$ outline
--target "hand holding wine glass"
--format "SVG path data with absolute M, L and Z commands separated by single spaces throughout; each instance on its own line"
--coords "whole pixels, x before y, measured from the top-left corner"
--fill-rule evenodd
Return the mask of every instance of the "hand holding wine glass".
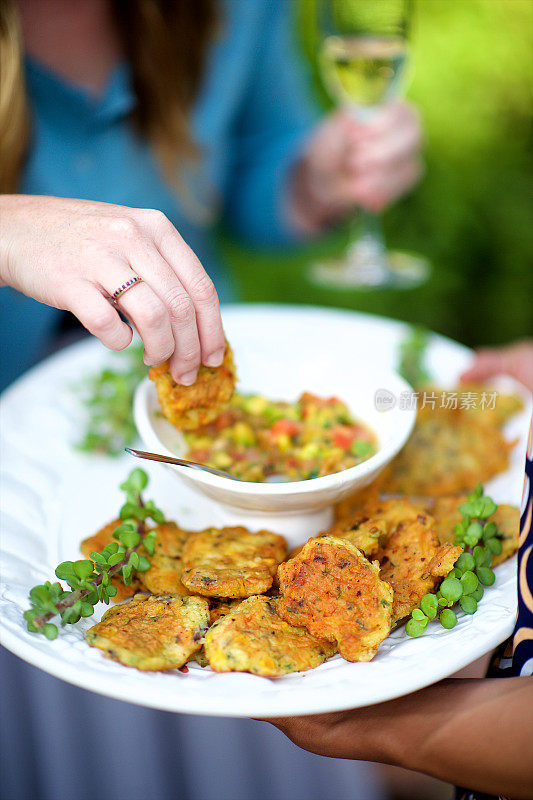
M 306 146 L 293 179 L 293 220 L 303 233 L 317 233 L 351 213 L 356 206 L 375 213 L 381 211 L 412 188 L 422 174 L 421 145 L 421 128 L 416 110 L 404 101 L 393 101 L 380 108 L 369 122 L 361 123 L 345 110 L 335 111 L 322 122 Z
M 315 265 L 311 273 L 314 281 L 332 286 L 367 288 L 387 286 L 412 286 L 424 279 L 428 270 L 424 260 L 403 254 L 387 252 L 381 232 L 381 223 L 377 211 L 412 185 L 420 173 L 420 164 L 417 153 L 420 141 L 418 128 L 411 111 L 397 100 L 405 63 L 410 2 L 403 0 L 322 0 L 318 4 L 318 25 L 321 41 L 319 61 L 326 89 L 341 108 L 346 132 L 344 144 L 344 182 L 346 196 L 337 191 L 335 202 L 330 204 L 331 217 L 339 213 L 339 205 L 348 198 L 361 209 L 354 222 L 350 244 L 343 258 L 335 262 Z M 314 180 L 315 188 L 321 186 L 323 199 L 327 198 L 328 184 L 323 177 Z M 331 140 L 323 149 L 323 161 L 336 155 Z M 376 174 L 376 164 L 384 167 L 381 176 Z M 398 114 L 398 120 L 390 125 L 393 114 Z M 313 182 L 307 175 L 311 191 Z

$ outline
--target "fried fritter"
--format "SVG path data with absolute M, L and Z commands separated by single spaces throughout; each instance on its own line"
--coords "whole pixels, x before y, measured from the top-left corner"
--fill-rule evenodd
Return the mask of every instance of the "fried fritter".
M 190 657 L 189 661 L 195 661 L 200 667 L 204 668 L 210 666 L 205 653 L 205 647 L 202 645 L 201 649 L 196 652 Z
M 391 473 L 384 490 L 391 493 L 440 496 L 469 488 L 479 482 L 483 482 L 507 468 L 512 444 L 508 443 L 497 428 L 480 423 L 470 415 L 460 411 L 425 408 L 420 411 L 412 435 L 403 449 L 391 464 Z
M 340 520 L 363 511 L 368 504 L 379 500 L 380 493 L 387 478 L 388 467 L 380 473 L 380 474 L 371 484 L 342 500 L 334 506 L 335 519 Z
M 236 373 L 231 349 L 227 341 L 222 365 L 216 369 L 201 365 L 195 383 L 189 387 L 175 383 L 169 370 L 169 362 L 149 369 L 149 378 L 155 382 L 159 401 L 164 415 L 173 425 L 182 430 L 194 430 L 211 422 L 219 415 L 225 405 L 230 399 L 235 389 Z
M 367 557 L 374 555 L 387 538 L 389 526 L 385 520 L 381 518 L 368 517 L 364 512 L 357 512 L 336 523 L 330 530 L 319 535 L 320 539 L 327 535 L 337 537 L 349 542 L 360 549 Z
M 280 565 L 278 572 L 281 596 L 277 602 L 276 609 L 281 618 L 294 625 L 305 626 L 312 635 L 337 643 L 340 654 L 349 661 L 368 661 L 373 658 L 380 644 L 390 632 L 393 595 L 391 587 L 380 578 L 377 563 L 370 563 L 356 547 L 347 541 L 329 536 L 310 540 L 296 557 Z
M 389 532 L 389 525 L 382 519 L 370 518 L 360 511 L 339 521 L 331 528 L 318 534 L 317 539 L 331 536 L 348 541 L 359 549 L 368 558 L 376 553 L 386 540 Z M 290 552 L 290 558 L 293 558 L 300 553 L 305 545 L 298 545 Z
M 431 575 L 435 578 L 442 578 L 446 577 L 463 551 L 463 548 L 456 545 L 446 544 L 440 546 L 430 562 L 429 567 Z
M 376 554 L 380 547 L 384 545 L 389 535 L 401 521 L 416 519 L 419 513 L 424 513 L 425 507 L 419 502 L 415 503 L 406 497 L 394 498 L 382 500 L 374 496 L 349 515 L 339 520 L 329 529 L 319 534 L 317 538 L 332 536 L 346 540 L 361 550 L 367 558 Z M 302 549 L 304 545 L 299 545 L 291 551 L 290 558 L 298 554 Z
M 492 566 L 496 566 L 510 558 L 518 550 L 519 542 L 520 513 L 518 508 L 507 504 L 498 505 L 496 512 L 486 521 L 493 521 L 501 534 L 502 553 L 498 556 L 493 556 Z M 441 544 L 448 543 L 453 543 L 455 525 L 462 521 L 462 515 L 457 508 L 467 501 L 467 493 L 463 493 L 439 498 L 435 501 L 432 511 L 435 521 L 435 529 Z
M 425 594 L 434 590 L 439 582 L 438 578 L 443 577 L 450 571 L 463 549 L 452 545 L 441 546 L 434 528 L 434 519 L 426 514 L 420 513 L 417 518 L 400 522 L 388 539 L 386 544 L 377 554 L 381 567 L 380 577 L 391 585 L 394 593 L 393 604 L 393 620 L 397 621 L 409 615 L 419 604 L 421 599 Z
M 520 512 L 518 508 L 507 504 L 498 505 L 497 511 L 488 519 L 496 523 L 498 530 L 502 535 L 501 543 L 502 545 L 502 553 L 498 556 L 493 556 L 492 566 L 497 566 L 513 556 L 519 547 L 520 523 Z
M 211 625 L 237 608 L 242 601 L 242 598 L 209 598 L 210 618 L 210 623 Z
M 103 527 L 94 535 L 83 540 L 80 545 L 80 550 L 84 557 L 88 559 L 91 552 L 101 552 L 107 544 L 117 541 L 113 537 L 113 533 L 123 520 L 117 519 Z M 117 594 L 112 598 L 112 602 L 120 602 L 134 595 L 142 589 L 142 585 L 138 575 L 134 573 L 131 583 L 126 586 L 123 582 L 122 578 L 117 574 L 110 579 L 117 590 Z
M 328 641 L 314 637 L 304 627 L 295 627 L 280 618 L 276 612 L 276 599 L 262 596 L 252 596 L 240 603 L 237 608 L 214 624 L 206 635 L 205 650 L 210 666 L 217 672 L 247 672 L 268 677 L 281 676 L 291 672 L 311 669 L 318 666 L 335 652 L 335 645 Z
M 181 583 L 182 561 L 183 547 L 191 532 L 180 529 L 173 521 L 158 525 L 155 529 L 156 533 L 154 554 L 148 557 L 152 566 L 145 572 L 140 574 L 141 583 L 153 594 L 190 595 L 189 590 Z
M 384 545 L 388 537 L 400 522 L 416 519 L 419 514 L 425 512 L 422 504 L 415 504 L 406 497 L 383 500 L 376 499 L 368 501 L 362 510 L 338 521 L 330 530 L 328 535 L 335 536 L 349 541 L 360 549 L 368 557 L 376 554 L 380 547 Z
M 192 592 L 211 597 L 223 597 L 227 598 L 246 597 L 267 591 L 271 587 L 277 566 L 286 557 L 287 545 L 283 537 L 267 531 L 252 533 L 242 527 L 227 527 L 220 529 L 210 528 L 190 535 L 184 547 L 182 582 Z
M 194 652 L 200 649 L 209 624 L 209 610 L 207 600 L 197 597 L 185 597 L 136 595 L 132 600 L 108 610 L 100 621 L 86 633 L 86 641 L 92 646 L 102 649 L 107 657 L 143 671 L 167 670 L 183 666 Z
M 458 390 L 461 394 L 469 393 L 476 397 L 476 402 L 469 408 L 462 409 L 463 413 L 482 424 L 491 426 L 500 427 L 514 414 L 520 411 L 523 407 L 523 402 L 519 396 L 496 392 L 494 388 L 485 384 L 461 384 Z

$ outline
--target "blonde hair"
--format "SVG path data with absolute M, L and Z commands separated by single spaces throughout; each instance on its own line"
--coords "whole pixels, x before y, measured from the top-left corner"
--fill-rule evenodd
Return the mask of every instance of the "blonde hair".
M 133 86 L 137 99 L 137 106 L 132 116 L 132 122 L 142 136 L 150 142 L 166 175 L 174 182 L 179 158 L 191 159 L 197 152 L 190 133 L 189 112 L 199 88 L 206 51 L 215 27 L 216 17 L 214 0 L 109 0 L 124 50 L 131 66 Z M 24 81 L 23 44 L 19 17 L 14 0 L 0 0 L 0 193 L 16 192 L 28 145 L 30 128 L 28 106 Z
M 13 2 L 9 0 L 0 0 L 0 193 L 15 193 L 23 164 L 29 138 L 29 117 L 24 80 L 22 38 L 19 17 Z

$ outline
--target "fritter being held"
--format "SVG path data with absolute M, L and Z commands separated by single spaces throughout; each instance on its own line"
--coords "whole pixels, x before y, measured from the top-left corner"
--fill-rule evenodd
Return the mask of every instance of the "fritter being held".
M 132 600 L 107 610 L 100 622 L 93 626 L 85 636 L 89 644 L 102 650 L 107 657 L 130 667 L 145 671 L 167 670 L 183 666 L 193 653 L 200 649 L 209 624 L 209 609 L 207 600 L 197 597 L 150 596 L 137 594 Z
M 191 594 L 181 581 L 182 565 L 182 557 L 184 545 L 191 532 L 180 529 L 173 521 L 158 525 L 155 529 L 156 533 L 154 554 L 149 557 L 151 565 L 147 571 L 140 574 L 140 580 L 147 590 L 155 594 L 186 595 Z
M 277 677 L 292 672 L 310 669 L 318 666 L 335 652 L 335 645 L 328 641 L 314 637 L 304 627 L 295 627 L 281 619 L 276 612 L 276 599 L 262 596 L 254 596 L 245 600 L 211 627 L 206 635 L 205 652 L 210 666 L 217 672 L 228 672 L 232 671 L 247 672 L 267 677 Z
M 220 367 L 214 368 L 201 365 L 195 383 L 190 386 L 184 386 L 175 382 L 170 372 L 168 361 L 149 370 L 149 377 L 155 384 L 160 404 L 164 415 L 173 425 L 182 430 L 194 430 L 209 423 L 219 415 L 226 403 L 230 400 L 235 388 L 236 374 L 232 351 L 227 341 L 224 358 Z
M 496 566 L 510 558 L 518 550 L 519 542 L 520 513 L 518 508 L 507 504 L 503 504 L 486 520 L 495 523 L 501 536 L 502 552 L 499 556 L 493 556 L 492 566 Z M 462 521 L 462 515 L 458 507 L 467 501 L 467 492 L 438 498 L 433 505 L 432 514 L 435 519 L 435 530 L 441 544 L 453 543 L 455 535 L 455 526 Z
M 400 522 L 389 537 L 386 543 L 376 554 L 381 566 L 380 578 L 391 585 L 394 593 L 392 610 L 394 622 L 406 617 L 417 607 L 425 594 L 434 590 L 442 578 L 446 576 L 463 550 L 460 546 L 445 545 L 441 546 L 435 531 L 433 518 L 421 512 L 416 518 Z
M 246 597 L 265 592 L 271 587 L 277 567 L 286 557 L 287 545 L 283 537 L 267 531 L 252 533 L 242 527 L 227 527 L 220 529 L 210 528 L 203 531 L 192 533 L 186 541 L 183 552 L 183 561 L 182 582 L 191 592 L 206 596 L 227 598 Z
M 337 643 L 340 654 L 349 661 L 369 661 L 374 657 L 380 644 L 390 632 L 393 595 L 391 587 L 380 578 L 379 569 L 376 563 L 370 563 L 357 547 L 346 541 L 330 536 L 309 540 L 298 555 L 280 566 L 278 572 L 281 596 L 277 602 L 276 609 L 280 617 L 292 625 L 305 626 L 312 635 Z
M 84 557 L 88 559 L 91 552 L 101 552 L 107 544 L 118 541 L 113 538 L 113 533 L 118 526 L 122 524 L 122 519 L 117 519 L 105 526 L 92 536 L 83 540 L 80 545 L 80 550 Z M 117 590 L 117 594 L 112 599 L 113 602 L 121 602 L 142 590 L 142 584 L 140 578 L 140 573 L 134 573 L 130 585 L 125 585 L 120 575 L 115 575 L 110 579 Z

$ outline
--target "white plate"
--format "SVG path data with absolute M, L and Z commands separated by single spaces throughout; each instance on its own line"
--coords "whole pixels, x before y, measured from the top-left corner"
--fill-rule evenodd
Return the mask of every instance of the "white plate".
M 26 631 L 23 618 L 29 587 L 52 577 L 58 561 L 79 558 L 78 542 L 114 517 L 121 502 L 120 483 L 134 462 L 128 458 L 112 459 L 86 456 L 71 450 L 80 424 L 79 411 L 68 387 L 109 360 L 109 354 L 94 340 L 75 345 L 40 365 L 11 387 L 1 398 L 2 514 L 0 615 L 2 643 L 18 656 L 63 680 L 110 697 L 170 711 L 223 716 L 267 716 L 317 713 L 372 704 L 417 690 L 455 672 L 503 641 L 512 632 L 516 613 L 516 558 L 498 567 L 496 584 L 487 591 L 475 616 L 462 616 L 451 632 L 435 624 L 420 639 L 410 639 L 399 628 L 383 644 L 371 663 L 351 664 L 336 656 L 316 669 L 272 680 L 241 673 L 217 674 L 192 664 L 187 675 L 178 672 L 147 674 L 115 664 L 84 643 L 84 634 L 100 615 L 65 628 L 54 642 Z M 279 358 L 297 364 L 306 359 L 338 359 L 345 369 L 364 370 L 366 365 L 396 366 L 397 345 L 406 330 L 401 323 L 361 314 L 313 308 L 281 306 L 229 306 L 224 311 L 225 329 L 235 351 L 242 382 L 259 362 L 274 373 Z M 156 464 L 147 466 L 152 479 L 148 492 L 170 516 L 175 516 L 184 527 L 196 528 L 219 524 L 216 507 L 176 481 Z M 497 502 L 521 503 L 529 408 L 509 422 L 505 434 L 521 439 L 513 451 L 510 469 L 489 483 L 487 489 Z M 443 385 L 452 385 L 471 357 L 469 349 L 436 335 L 429 350 L 429 367 Z

